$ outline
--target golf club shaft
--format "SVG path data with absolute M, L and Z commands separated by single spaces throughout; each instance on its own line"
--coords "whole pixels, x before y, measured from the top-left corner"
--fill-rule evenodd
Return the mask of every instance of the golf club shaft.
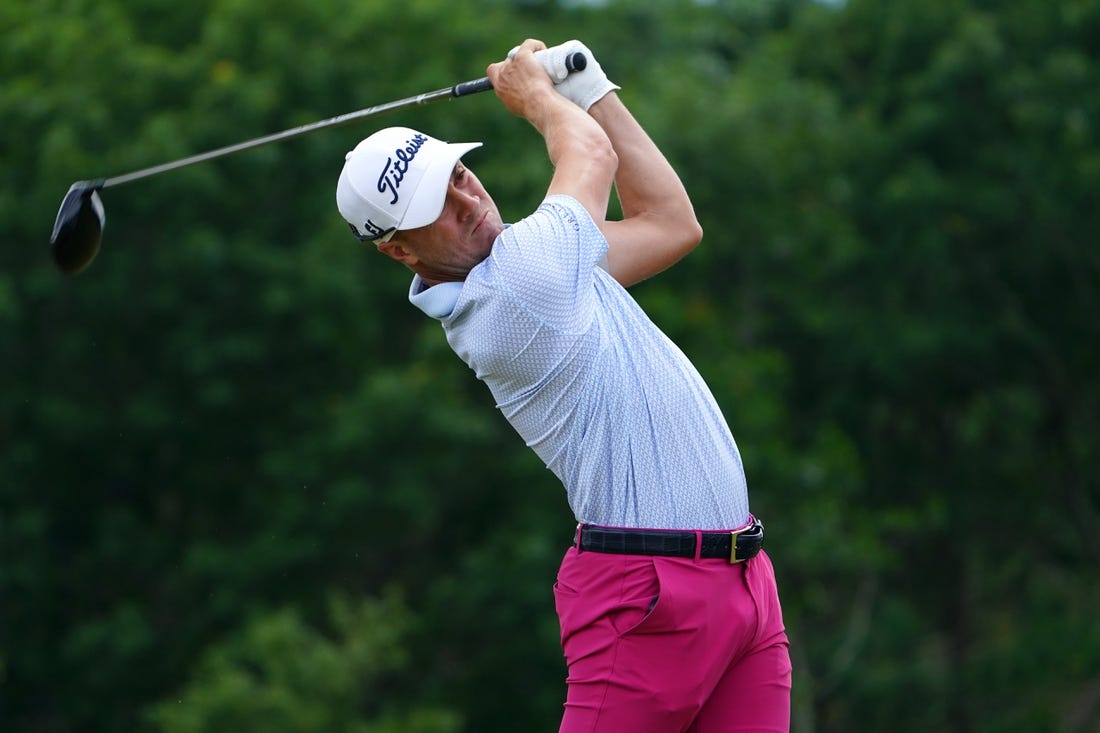
M 267 144 L 303 135 L 321 129 L 338 126 L 387 112 L 425 104 L 439 100 L 470 95 L 492 89 L 489 78 L 481 78 L 434 91 L 371 107 L 159 165 L 109 178 L 74 182 L 66 194 L 58 211 L 50 241 L 51 254 L 57 267 L 68 274 L 79 272 L 94 259 L 100 248 L 105 217 L 99 190 Z M 574 52 L 562 59 L 565 74 L 583 71 L 588 63 L 583 53 Z M 561 70 L 555 69 L 551 76 L 561 75 Z
M 118 185 L 267 144 L 303 135 L 321 129 L 335 127 L 380 114 L 430 103 L 443 99 L 459 97 L 490 90 L 492 86 L 488 78 L 483 78 L 460 83 L 453 86 L 358 110 L 250 140 L 209 151 L 174 161 L 105 179 L 97 187 L 104 188 Z

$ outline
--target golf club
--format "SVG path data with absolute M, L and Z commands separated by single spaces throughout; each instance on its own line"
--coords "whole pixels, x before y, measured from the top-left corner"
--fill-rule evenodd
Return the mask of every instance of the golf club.
M 370 107 L 155 166 L 112 177 L 75 182 L 71 185 L 60 206 L 50 240 L 51 253 L 56 266 L 65 274 L 74 274 L 86 268 L 99 252 L 105 220 L 105 212 L 99 192 L 104 189 L 271 143 L 298 137 L 319 130 L 338 126 L 390 112 L 441 100 L 465 96 L 489 90 L 492 86 L 488 78 L 484 77 L 445 88 Z M 585 69 L 588 61 L 582 53 L 573 53 L 566 58 L 566 71 L 571 73 Z

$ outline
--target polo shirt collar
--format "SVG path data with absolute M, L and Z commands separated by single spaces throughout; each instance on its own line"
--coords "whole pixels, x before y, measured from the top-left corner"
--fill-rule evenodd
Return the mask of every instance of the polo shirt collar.
M 409 301 L 429 316 L 441 320 L 451 315 L 453 311 L 463 287 L 463 282 L 443 282 L 429 288 L 419 276 L 415 274 L 409 289 Z

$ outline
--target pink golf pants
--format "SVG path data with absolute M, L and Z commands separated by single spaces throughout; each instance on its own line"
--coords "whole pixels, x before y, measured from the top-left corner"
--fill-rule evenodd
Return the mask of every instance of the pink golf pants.
M 563 647 L 568 669 L 565 708 L 560 733 L 686 733 L 749 732 L 788 733 L 790 717 L 791 666 L 772 564 L 764 551 L 746 562 L 731 564 L 726 560 L 623 555 L 569 549 L 561 565 L 554 591 Z

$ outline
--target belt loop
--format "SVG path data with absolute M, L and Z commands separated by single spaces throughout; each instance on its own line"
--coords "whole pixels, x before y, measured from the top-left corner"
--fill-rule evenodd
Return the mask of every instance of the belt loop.
M 694 530 L 695 538 L 695 551 L 694 560 L 698 563 L 701 559 L 701 557 L 703 534 L 701 530 Z
M 575 533 L 574 543 L 578 554 L 583 553 L 582 542 L 582 532 L 583 524 L 578 523 Z

